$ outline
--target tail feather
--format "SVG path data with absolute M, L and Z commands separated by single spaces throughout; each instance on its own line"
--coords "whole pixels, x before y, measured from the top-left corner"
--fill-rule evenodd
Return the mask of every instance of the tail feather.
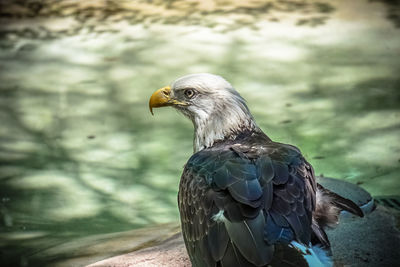
M 320 243 L 323 247 L 328 248 L 330 247 L 330 242 L 324 229 L 319 226 L 315 219 L 313 219 L 312 222 L 311 226 L 313 233 L 313 237 L 312 242 L 313 244 L 317 244 Z
M 360 207 L 351 200 L 343 197 L 325 188 L 318 184 L 318 191 L 322 191 L 323 195 L 328 196 L 332 202 L 332 204 L 339 208 L 341 211 L 345 210 L 356 215 L 360 217 L 364 217 L 364 214 Z
M 319 184 L 317 184 L 316 201 L 316 208 L 313 214 L 312 230 L 315 238 L 321 243 L 323 247 L 330 247 L 329 241 L 324 230 L 327 227 L 333 227 L 337 225 L 339 221 L 339 216 L 341 211 L 344 210 L 356 215 L 362 217 L 364 216 L 363 212 L 357 204 L 352 201 L 337 194 L 323 187 Z

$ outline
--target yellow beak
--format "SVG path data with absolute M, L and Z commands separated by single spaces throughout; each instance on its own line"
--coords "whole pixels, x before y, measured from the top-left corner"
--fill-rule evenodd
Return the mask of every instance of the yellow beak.
M 171 99 L 171 89 L 168 85 L 154 92 L 150 98 L 149 103 L 149 107 L 150 111 L 154 116 L 152 108 L 155 108 L 167 106 L 176 105 L 187 105 L 186 103 L 180 102 L 174 99 Z
M 149 107 L 150 111 L 154 116 L 152 108 L 156 108 L 171 105 L 171 100 L 170 96 L 171 90 L 169 86 L 166 86 L 154 92 L 150 98 L 149 103 Z

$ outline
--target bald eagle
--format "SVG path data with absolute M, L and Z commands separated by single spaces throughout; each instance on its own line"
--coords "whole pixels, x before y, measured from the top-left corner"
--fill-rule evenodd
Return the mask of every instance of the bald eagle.
M 272 141 L 257 125 L 247 106 L 245 101 L 229 82 L 217 75 L 203 73 L 189 75 L 179 78 L 169 86 L 157 90 L 151 97 L 149 102 L 150 112 L 153 108 L 172 106 L 181 112 L 194 123 L 194 153 L 185 165 L 179 186 L 178 201 L 183 236 L 188 253 L 193 266 L 231 267 L 236 266 L 332 266 L 330 244 L 324 229 L 338 223 L 340 210 L 346 210 L 359 216 L 364 215 L 356 204 L 324 188 L 316 182 L 313 169 L 295 146 Z

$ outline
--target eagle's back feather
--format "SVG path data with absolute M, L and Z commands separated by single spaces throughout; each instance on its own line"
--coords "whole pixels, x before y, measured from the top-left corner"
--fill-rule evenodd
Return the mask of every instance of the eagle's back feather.
M 282 251 L 282 246 L 286 246 L 290 249 L 289 243 L 293 241 L 306 245 L 310 244 L 313 235 L 312 220 L 312 214 L 316 206 L 316 194 L 317 186 L 311 165 L 306 162 L 298 149 L 292 146 L 273 142 L 260 133 L 252 133 L 232 141 L 218 143 L 212 147 L 197 152 L 189 160 L 185 167 L 181 180 L 178 198 L 184 239 L 192 262 L 195 266 L 262 266 L 280 259 L 275 259 L 281 254 L 273 251 Z

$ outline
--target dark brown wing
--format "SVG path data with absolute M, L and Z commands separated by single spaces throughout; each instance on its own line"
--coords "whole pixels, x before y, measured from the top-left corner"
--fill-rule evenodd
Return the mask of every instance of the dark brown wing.
M 262 266 L 272 261 L 276 244 L 286 244 L 293 240 L 309 245 L 311 238 L 311 231 L 312 212 L 315 207 L 315 194 L 316 186 L 311 166 L 304 160 L 298 150 L 290 146 L 270 142 L 256 150 L 246 145 L 222 146 L 204 150 L 194 154 L 188 162 L 182 175 L 178 199 L 184 238 L 193 266 Z

